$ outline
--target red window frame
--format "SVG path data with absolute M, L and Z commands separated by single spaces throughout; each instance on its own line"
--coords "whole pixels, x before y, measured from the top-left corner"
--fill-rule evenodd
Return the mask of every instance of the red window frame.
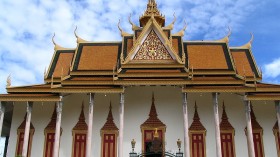
M 24 132 L 20 131 L 18 137 L 17 151 L 17 155 L 22 155 L 23 144 L 24 140 Z M 27 157 L 31 156 L 30 155 L 30 150 L 29 152 L 31 141 L 31 134 L 29 134 L 29 140 L 28 144 Z
M 45 151 L 44 155 L 45 153 L 44 157 L 52 157 L 53 155 L 53 150 L 55 138 L 55 133 L 47 133 L 46 136 Z M 50 151 L 47 150 L 51 149 L 50 150 Z
M 86 154 L 86 142 L 87 134 L 75 134 L 74 141 L 74 153 L 73 157 L 84 157 L 86 156 L 85 152 Z M 83 150 L 82 148 L 83 145 Z M 77 146 L 78 144 L 78 148 Z M 76 149 L 77 148 L 79 149 Z
M 231 133 L 221 133 L 221 139 L 222 153 L 222 157 L 234 157 L 234 149 L 233 134 Z M 224 137 L 226 138 L 223 138 Z
M 107 157 L 111 157 L 110 154 L 108 153 L 113 152 L 113 156 L 112 157 L 116 157 L 115 154 L 116 150 L 115 149 L 116 138 L 115 134 L 104 134 L 103 141 L 103 151 L 102 153 L 103 157 L 106 157 L 107 154 Z M 108 146 L 107 153 L 106 150 L 106 146 Z M 113 144 L 113 146 L 112 146 L 113 148 L 111 148 L 111 144 Z M 112 149 L 112 151 L 110 150 Z
M 206 157 L 204 156 L 205 154 L 205 148 L 204 135 L 202 134 L 192 134 L 191 138 L 192 138 L 191 142 L 192 140 L 191 146 L 192 144 L 192 157 Z M 195 153 L 194 147 L 195 149 L 195 145 L 197 149 Z M 199 148 L 201 144 L 201 148 L 199 149 Z M 201 153 L 199 150 L 202 150 Z
M 263 153 L 262 137 L 261 133 L 253 133 L 254 148 L 255 152 L 255 157 L 262 157 L 264 156 Z M 259 148 L 258 146 L 259 144 Z

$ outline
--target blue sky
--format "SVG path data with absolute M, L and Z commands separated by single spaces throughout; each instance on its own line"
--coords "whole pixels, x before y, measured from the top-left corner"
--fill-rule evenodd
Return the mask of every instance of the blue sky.
M 43 83 L 43 76 L 45 68 L 48 68 L 54 49 L 51 39 L 54 32 L 56 33 L 55 42 L 64 47 L 72 48 L 76 48 L 76 39 L 74 35 L 74 28 L 78 26 L 77 32 L 80 37 L 86 40 L 93 41 L 112 41 L 121 40 L 120 34 L 117 25 L 119 19 L 121 19 L 121 26 L 126 32 L 131 32 L 131 27 L 128 21 L 128 16 L 132 13 L 132 21 L 138 24 L 139 16 L 143 13 L 146 8 L 147 0 L 61 0 L 57 1 L 49 0 L 0 0 L 0 7 L 0 92 L 5 93 L 6 80 L 9 74 L 11 74 L 12 82 L 12 86 L 14 86 Z M 184 39 L 187 40 L 213 40 L 223 38 L 228 32 L 227 27 L 230 26 L 232 30 L 232 34 L 230 38 L 230 46 L 239 46 L 248 42 L 251 38 L 250 31 L 255 35 L 252 51 L 259 66 L 263 72 L 263 81 L 267 82 L 280 83 L 280 43 L 279 39 L 280 33 L 280 1 L 276 0 L 171 0 L 157 0 L 158 5 L 163 15 L 165 15 L 167 24 L 173 20 L 173 13 L 176 13 L 177 19 L 173 33 L 183 28 L 183 20 L 185 19 L 188 24 Z

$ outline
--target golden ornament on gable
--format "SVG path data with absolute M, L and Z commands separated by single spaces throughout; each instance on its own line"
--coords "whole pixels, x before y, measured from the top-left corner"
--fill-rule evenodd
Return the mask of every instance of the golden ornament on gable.
M 151 31 L 141 46 L 134 58 L 136 60 L 171 60 L 172 58 L 168 52 L 168 51 L 157 35 L 154 30 L 151 30 Z

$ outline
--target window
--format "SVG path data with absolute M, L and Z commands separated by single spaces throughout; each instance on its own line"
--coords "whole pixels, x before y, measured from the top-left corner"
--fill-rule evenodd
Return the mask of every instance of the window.
M 102 157 L 116 157 L 116 153 L 115 155 L 116 149 L 115 151 L 116 147 L 116 143 L 115 134 L 104 134 L 103 139 L 103 148 Z
M 206 130 L 205 128 L 200 121 L 200 119 L 197 110 L 197 106 L 195 102 L 195 111 L 192 124 L 191 125 L 189 129 L 190 145 L 191 157 L 206 157 L 206 147 L 205 142 Z
M 53 155 L 53 150 L 55 138 L 55 133 L 47 133 L 45 136 L 45 150 L 44 157 L 52 157 Z
M 194 157 L 205 157 L 205 141 L 204 134 L 202 133 L 193 133 L 195 134 L 191 134 L 191 156 Z
M 230 122 L 229 123 L 228 117 L 226 112 L 224 102 L 223 104 L 223 111 L 220 125 L 221 137 L 221 141 L 222 157 L 235 157 L 235 148 L 234 135 L 235 131 L 233 127 Z
M 117 157 L 117 145 L 118 129 L 115 124 L 114 121 L 114 119 L 112 113 L 112 107 L 110 103 L 109 114 L 108 112 L 107 120 L 104 125 L 101 129 L 101 154 L 102 152 L 101 157 Z
M 86 155 L 86 144 L 87 134 L 77 134 L 79 133 L 75 134 L 74 141 L 74 150 L 73 150 L 74 152 L 73 157 L 85 157 Z
M 233 134 L 231 133 L 221 133 L 221 141 L 222 153 L 222 157 L 235 157 L 234 142 L 233 138 Z
M 53 155 L 53 151 L 55 139 L 56 122 L 57 115 L 56 112 L 56 105 L 54 105 L 54 110 L 52 115 L 51 120 L 47 126 L 44 131 L 45 136 L 44 151 L 44 157 L 52 157 Z M 59 130 L 61 130 L 60 135 L 62 134 L 62 128 Z
M 16 156 L 21 156 L 22 154 L 23 145 L 24 139 L 25 128 L 26 120 L 26 116 L 25 114 L 24 120 L 18 128 L 17 132 L 18 136 L 17 139 L 16 152 Z M 35 130 L 33 125 L 34 124 L 30 123 L 30 127 L 29 138 L 28 146 L 27 157 L 30 157 L 31 155 L 31 153 L 32 141 Z

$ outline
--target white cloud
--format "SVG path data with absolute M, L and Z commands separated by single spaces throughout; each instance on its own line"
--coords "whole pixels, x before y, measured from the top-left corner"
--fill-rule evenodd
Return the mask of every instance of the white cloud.
M 130 26 L 127 19 L 130 13 L 133 15 L 132 20 L 138 24 L 139 17 L 146 8 L 146 1 L 130 0 L 87 0 L 83 1 L 69 0 L 61 0 L 57 1 L 51 0 L 22 0 L 18 1 L 2 0 L 0 4 L 0 68 L 1 75 L 0 91 L 4 91 L 7 74 L 12 74 L 13 85 L 24 85 L 27 83 L 42 83 L 44 68 L 48 66 L 53 53 L 53 46 L 51 42 L 52 33 L 56 32 L 55 40 L 59 45 L 72 48 L 76 47 L 76 40 L 73 32 L 77 24 L 78 28 L 78 33 L 80 37 L 88 40 L 99 41 L 103 40 L 112 41 L 121 39 L 119 32 L 117 28 L 118 19 L 122 20 L 121 26 L 126 32 L 131 32 Z M 166 16 L 167 24 L 172 22 L 174 10 L 178 19 L 173 32 L 178 31 L 183 28 L 183 18 L 189 23 L 185 38 L 189 39 L 202 35 L 204 39 L 219 39 L 225 35 L 227 26 L 230 25 L 236 32 L 249 15 L 259 6 L 257 0 L 173 0 L 172 2 L 168 0 L 157 1 L 161 11 Z
M 280 58 L 277 59 L 270 63 L 264 65 L 264 75 L 266 78 L 270 78 L 274 79 L 279 76 L 280 76 Z

